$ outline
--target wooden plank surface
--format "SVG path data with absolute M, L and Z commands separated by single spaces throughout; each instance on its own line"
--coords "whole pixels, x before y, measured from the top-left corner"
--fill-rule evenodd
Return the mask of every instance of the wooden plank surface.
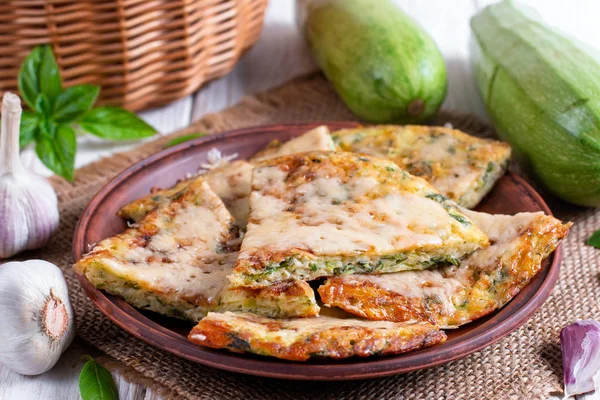
M 244 57 L 230 74 L 206 85 L 193 96 L 188 97 L 161 108 L 144 112 L 140 115 L 163 134 L 186 126 L 206 113 L 215 112 L 234 104 L 242 97 L 280 84 L 296 76 L 314 70 L 315 66 L 295 24 L 293 0 L 271 0 L 267 12 L 264 29 L 260 41 Z M 469 60 L 469 44 L 470 32 L 468 22 L 473 13 L 495 0 L 395 0 L 403 9 L 418 20 L 433 37 L 444 55 L 448 67 L 449 89 L 444 108 L 474 113 L 485 118 L 486 114 L 479 98 L 472 78 Z M 76 342 L 64 355 L 58 365 L 48 373 L 35 377 L 23 377 L 0 365 L 0 399 L 79 399 L 77 377 L 82 364 L 79 360 L 82 354 L 98 354 L 95 350 Z M 600 26 L 597 22 L 597 17 L 600 13 L 600 0 L 528 0 L 524 2 L 536 8 L 548 22 L 595 47 L 600 47 Z M 101 141 L 89 136 L 79 137 L 76 164 L 80 166 L 110 154 L 136 146 L 139 142 L 118 143 Z M 155 394 L 138 385 L 128 383 L 115 374 L 121 399 L 141 399 L 150 400 L 158 398 Z M 26 164 L 43 174 L 49 173 L 36 159 L 32 150 L 28 149 L 22 154 Z

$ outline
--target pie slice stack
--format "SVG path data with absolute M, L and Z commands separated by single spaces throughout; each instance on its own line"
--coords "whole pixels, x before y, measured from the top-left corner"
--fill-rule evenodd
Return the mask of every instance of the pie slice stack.
M 306 282 L 298 281 L 285 283 L 262 289 L 242 288 L 230 288 L 227 276 L 231 271 L 236 258 L 240 240 L 239 231 L 230 214 L 221 200 L 211 189 L 203 178 L 197 178 L 173 195 L 170 201 L 160 205 L 148 213 L 136 224 L 121 234 L 101 241 L 85 256 L 74 265 L 74 269 L 85 276 L 96 287 L 123 298 L 132 305 L 170 316 L 197 321 L 210 311 L 225 310 L 236 310 L 251 311 L 273 316 L 310 316 L 319 313 L 313 291 Z
M 455 328 L 482 317 L 502 307 L 524 288 L 542 267 L 542 261 L 552 253 L 571 226 L 541 212 L 511 215 L 496 215 L 467 211 L 473 222 L 485 232 L 492 243 L 489 247 L 475 252 L 456 266 L 448 266 L 426 271 L 406 272 L 376 276 L 370 275 L 330 277 L 319 289 L 321 300 L 328 306 L 340 307 L 350 313 L 370 319 L 401 322 L 412 321 L 428 321 L 443 328 Z

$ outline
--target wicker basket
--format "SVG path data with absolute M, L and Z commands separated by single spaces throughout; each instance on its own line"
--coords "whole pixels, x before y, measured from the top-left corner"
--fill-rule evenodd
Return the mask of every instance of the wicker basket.
M 4 43 L 0 48 L 0 91 L 16 90 L 18 72 L 22 61 L 35 45 L 47 43 L 52 44 L 65 86 L 86 83 L 101 84 L 101 103 L 119 105 L 131 110 L 139 110 L 164 104 L 188 95 L 208 80 L 221 76 L 230 71 L 244 50 L 256 42 L 261 31 L 267 0 L 1 0 L 0 5 L 0 34 Z

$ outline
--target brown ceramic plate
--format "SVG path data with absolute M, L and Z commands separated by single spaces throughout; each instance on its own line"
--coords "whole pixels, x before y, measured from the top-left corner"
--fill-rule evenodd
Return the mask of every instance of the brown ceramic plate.
M 545 266 L 525 289 L 502 309 L 486 317 L 455 330 L 447 330 L 448 340 L 443 344 L 401 355 L 383 357 L 355 358 L 339 361 L 322 360 L 305 362 L 291 362 L 258 356 L 234 354 L 227 351 L 205 348 L 192 344 L 186 337 L 192 325 L 184 322 L 137 310 L 122 300 L 95 288 L 83 276 L 79 278 L 87 294 L 100 310 L 116 324 L 130 333 L 152 345 L 184 358 L 209 366 L 226 370 L 255 375 L 278 378 L 312 380 L 345 380 L 386 376 L 434 366 L 463 357 L 492 344 L 517 328 L 530 318 L 548 297 L 558 277 L 561 254 L 559 249 L 545 262 Z M 320 124 L 294 124 L 265 126 L 243 129 L 197 139 L 160 152 L 130 167 L 111 181 L 93 198 L 80 219 L 74 236 L 73 257 L 78 260 L 94 243 L 125 230 L 126 224 L 115 215 L 121 206 L 148 193 L 151 187 L 169 187 L 187 173 L 196 171 L 201 163 L 206 162 L 207 152 L 215 146 L 225 154 L 239 153 L 239 158 L 247 158 L 262 148 L 273 139 L 287 140 Z M 476 210 L 492 213 L 513 214 L 520 212 L 550 211 L 540 196 L 522 179 L 508 172 Z M 326 123 L 333 129 L 358 126 L 356 123 Z

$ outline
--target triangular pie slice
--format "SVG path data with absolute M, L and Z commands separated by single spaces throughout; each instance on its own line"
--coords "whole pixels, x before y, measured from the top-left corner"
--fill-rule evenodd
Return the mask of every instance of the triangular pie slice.
M 378 126 L 339 130 L 331 134 L 339 150 L 368 154 L 392 160 L 403 169 L 414 175 L 424 178 L 443 194 L 464 207 L 471 208 L 478 204 L 490 190 L 494 184 L 505 172 L 509 162 L 511 150 L 508 144 L 502 142 L 474 137 L 457 130 L 445 127 L 408 125 L 404 126 L 382 125 Z
M 490 313 L 502 307 L 521 291 L 540 270 L 544 259 L 555 250 L 561 239 L 566 235 L 571 224 L 565 224 L 551 216 L 541 213 L 521 213 L 513 216 L 505 215 L 493 215 L 475 212 L 465 212 L 489 237 L 491 244 L 488 248 L 477 251 L 456 266 L 449 266 L 432 270 L 403 272 L 378 276 L 343 276 L 330 278 L 318 289 L 322 300 L 326 305 L 339 307 L 351 313 L 374 320 L 405 321 L 427 321 L 445 328 L 458 327 Z
M 277 282 L 293 280 L 310 280 L 325 276 L 361 273 L 387 273 L 405 270 L 424 269 L 443 262 L 454 264 L 472 252 L 488 245 L 487 237 L 449 200 L 442 195 L 423 179 L 408 174 L 391 161 L 352 153 L 332 152 L 311 152 L 264 161 L 253 170 L 249 225 L 231 279 L 233 286 L 263 287 Z
M 236 258 L 240 240 L 238 228 L 223 203 L 203 179 L 197 178 L 166 203 L 158 206 L 131 228 L 120 234 L 102 241 L 73 266 L 75 270 L 86 277 L 94 286 L 113 294 L 121 296 L 132 305 L 166 315 L 197 321 L 212 310 L 240 310 L 257 312 L 272 316 L 310 316 L 318 314 L 319 308 L 316 303 L 313 291 L 306 282 L 297 282 L 256 290 L 230 288 L 226 276 L 231 273 L 233 263 Z
M 375 355 L 398 354 L 427 347 L 446 341 L 446 335 L 436 327 L 427 323 L 396 323 L 384 321 L 373 321 L 335 316 L 320 316 L 311 318 L 279 319 L 266 318 L 252 313 L 215 313 L 211 312 L 194 327 L 188 337 L 193 343 L 214 348 L 225 348 L 234 352 L 245 352 L 297 361 L 305 361 L 312 357 L 341 359 L 356 356 L 364 357 Z

